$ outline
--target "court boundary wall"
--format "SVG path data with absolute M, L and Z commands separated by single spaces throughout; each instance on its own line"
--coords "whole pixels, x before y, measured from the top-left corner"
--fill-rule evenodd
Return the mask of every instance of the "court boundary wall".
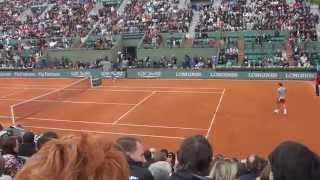
M 144 79 L 220 79 L 261 80 L 314 80 L 316 76 L 316 72 L 287 71 L 286 72 L 276 71 L 225 71 L 203 70 L 185 70 L 163 69 L 130 69 L 126 71 L 120 71 L 106 72 L 95 70 L 76 70 L 36 71 L 20 72 L 22 71 L 10 71 L 0 72 L 0 77 L 14 77 L 43 78 L 63 78 L 84 77 L 88 77 L 88 76 L 106 79 L 113 78 Z

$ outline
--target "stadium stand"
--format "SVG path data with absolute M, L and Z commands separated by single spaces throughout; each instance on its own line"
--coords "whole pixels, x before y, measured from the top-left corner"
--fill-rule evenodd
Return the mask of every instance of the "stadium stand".
M 295 67 L 312 68 L 320 61 L 319 22 L 319 12 L 311 10 L 307 2 L 303 0 L 288 1 L 284 0 L 225 0 L 193 4 L 189 1 L 163 0 L 79 0 L 75 1 L 65 0 L 0 0 L 0 69 L 102 69 L 104 64 L 110 61 L 113 70 L 124 70 L 128 68 L 203 69 L 211 69 L 219 66 L 228 67 Z M 0 127 L 0 179 L 34 180 L 41 179 L 60 179 L 67 180 L 90 179 L 105 179 L 122 180 L 140 178 L 168 180 L 201 179 L 209 180 L 226 179 L 230 180 L 267 179 L 272 172 L 275 180 L 281 179 L 300 180 L 305 179 L 320 180 L 320 163 L 319 156 L 307 147 L 295 142 L 285 142 L 278 145 L 266 159 L 253 154 L 242 160 L 233 157 L 227 158 L 222 155 L 214 155 L 214 148 L 205 137 L 198 135 L 184 139 L 178 152 L 169 152 L 165 149 L 161 150 L 148 149 L 143 155 L 143 141 L 132 137 L 120 137 L 117 142 L 110 142 L 106 136 L 83 135 L 62 138 L 52 132 L 43 132 L 43 134 L 34 134 L 20 126 Z M 135 52 L 130 54 L 128 48 L 133 48 Z M 97 79 L 96 84 L 101 85 L 101 79 Z M 118 11 L 122 4 L 123 12 Z
M 37 64 L 44 61 L 55 61 L 55 57 L 50 56 L 51 51 L 75 49 L 75 52 L 82 48 L 94 50 L 108 50 L 109 58 L 116 62 L 115 58 L 118 51 L 125 46 L 148 49 L 171 48 L 201 48 L 214 49 L 212 54 L 205 57 L 217 56 L 220 65 L 233 66 L 261 66 L 265 67 L 280 66 L 286 67 L 290 66 L 307 67 L 314 66 L 319 59 L 319 54 L 317 50 L 317 25 L 319 21 L 319 15 L 310 9 L 304 1 L 298 0 L 291 3 L 276 0 L 272 1 L 248 1 L 244 0 L 234 1 L 224 0 L 220 3 L 207 3 L 199 6 L 198 11 L 185 1 L 185 6 L 178 1 L 168 1 L 164 0 L 152 2 L 146 0 L 110 1 L 98 1 L 86 0 L 74 2 L 50 0 L 34 1 L 30 0 L 26 1 L 24 6 L 20 5 L 21 1 L 15 0 L 8 3 L 2 2 L 0 20 L 1 24 L 0 33 L 0 45 L 1 63 L 3 68 L 11 68 L 16 67 L 31 68 L 44 67 Z M 144 53 L 137 53 L 137 56 L 130 58 L 136 61 L 145 58 Z M 67 55 L 68 60 L 74 63 L 80 60 Z M 122 14 L 117 10 L 123 3 L 125 5 Z M 179 56 L 177 60 L 181 63 L 184 59 Z M 193 19 L 199 13 L 199 19 Z M 186 55 L 195 56 L 194 52 Z M 96 60 L 94 57 L 85 61 Z M 195 30 L 191 24 L 195 22 Z M 81 58 L 81 63 L 86 63 Z

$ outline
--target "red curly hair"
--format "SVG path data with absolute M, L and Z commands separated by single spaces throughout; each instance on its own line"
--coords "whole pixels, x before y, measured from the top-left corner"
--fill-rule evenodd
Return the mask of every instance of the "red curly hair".
M 40 151 L 36 154 L 26 163 L 24 167 L 15 177 L 16 180 L 44 180 L 42 179 L 51 180 L 98 180 L 122 180 L 129 179 L 129 168 L 123 152 L 119 151 L 112 141 L 108 140 L 107 136 L 101 135 L 94 135 L 83 134 L 77 135 L 66 136 L 60 139 L 54 139 L 43 146 Z

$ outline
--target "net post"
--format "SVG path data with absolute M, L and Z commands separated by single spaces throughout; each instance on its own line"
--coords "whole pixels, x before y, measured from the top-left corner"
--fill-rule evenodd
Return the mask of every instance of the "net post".
M 11 113 L 11 117 L 13 126 L 15 123 L 16 125 L 16 121 L 13 108 L 15 106 L 11 105 L 10 107 Z

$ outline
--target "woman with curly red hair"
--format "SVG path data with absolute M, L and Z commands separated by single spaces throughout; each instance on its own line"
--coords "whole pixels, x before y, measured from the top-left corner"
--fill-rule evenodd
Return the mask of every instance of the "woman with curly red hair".
M 128 165 L 124 154 L 110 141 L 103 135 L 93 135 L 83 134 L 81 135 L 77 135 L 67 136 L 60 139 L 54 139 L 44 145 L 39 152 L 32 157 L 25 165 L 21 171 L 16 176 L 15 180 L 44 180 L 42 179 L 51 180 L 98 180 L 124 180 L 129 179 Z

